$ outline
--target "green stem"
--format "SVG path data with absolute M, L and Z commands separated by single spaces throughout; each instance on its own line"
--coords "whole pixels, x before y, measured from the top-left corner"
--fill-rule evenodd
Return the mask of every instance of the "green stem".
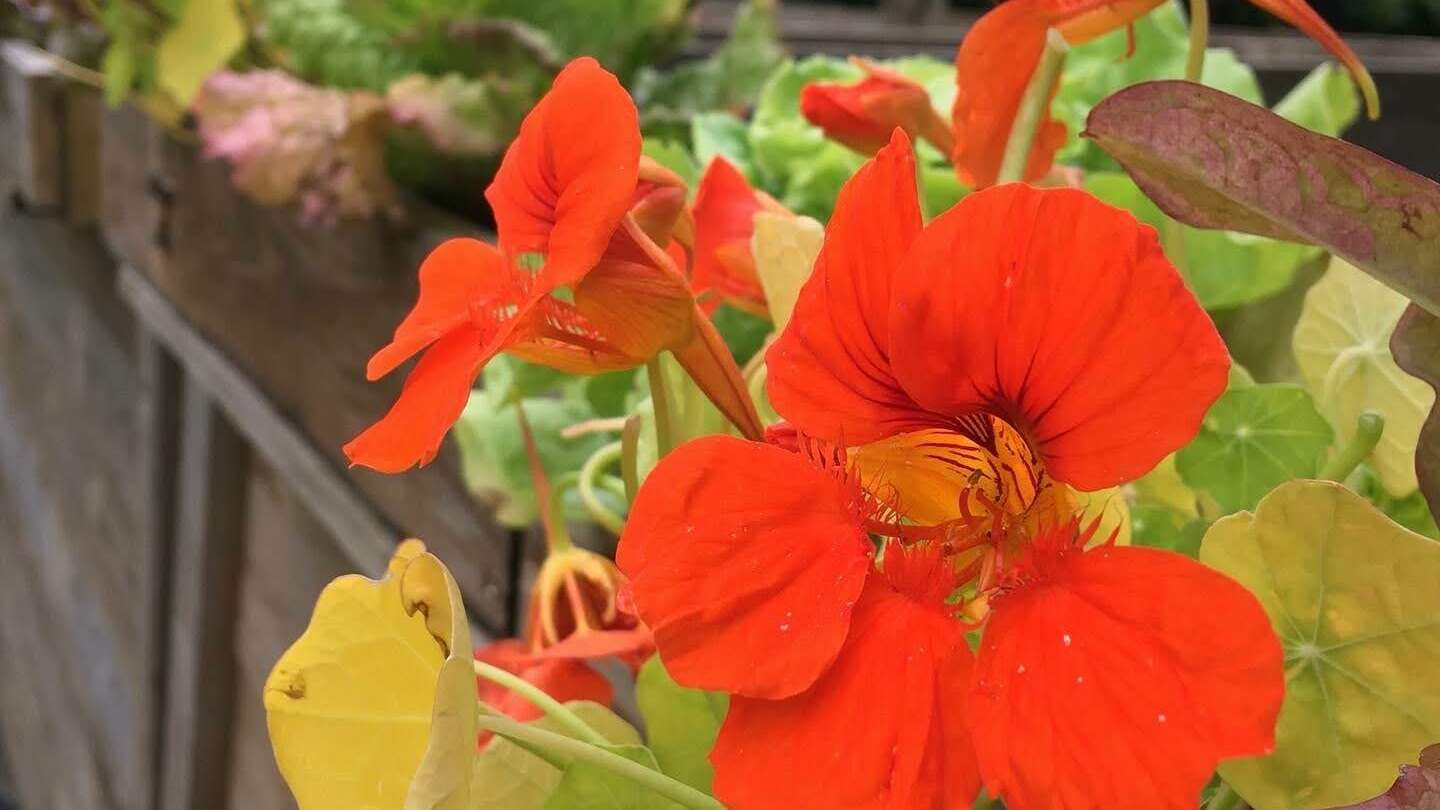
M 1068 47 L 1058 30 L 1050 29 L 1047 33 L 1046 44 L 1041 58 L 1020 102 L 1010 133 L 997 177 L 997 184 L 1023 180 L 1038 128 L 1045 117 L 1061 73 Z
M 1165 254 L 1183 277 L 1188 278 L 1188 256 L 1186 250 L 1186 232 L 1183 224 L 1167 215 L 1162 216 L 1161 238 Z
M 571 710 L 542 690 L 514 674 L 476 659 L 474 666 L 476 675 L 520 695 L 579 739 L 595 745 L 608 745 L 608 741 Z
M 627 501 L 633 504 L 638 490 L 638 444 L 643 423 L 643 417 L 638 413 L 632 415 L 626 420 L 621 439 L 622 445 L 622 451 L 621 474 L 624 485 Z
M 1202 82 L 1209 36 L 1210 20 L 1208 0 L 1190 0 L 1190 24 L 1189 45 L 1185 78 L 1189 81 L 1198 83 Z
M 596 485 L 602 471 L 609 466 L 621 460 L 623 446 L 621 441 L 615 441 L 600 448 L 585 461 L 579 473 L 578 490 L 581 499 L 593 518 L 617 537 L 622 533 L 625 520 L 603 503 L 599 496 Z
M 673 405 L 658 355 L 647 362 L 646 367 L 655 419 L 655 429 L 657 440 L 658 455 L 661 459 L 673 449 Z
M 1382 415 L 1373 411 L 1366 411 L 1361 414 L 1358 419 L 1356 432 L 1349 442 L 1326 464 L 1320 474 L 1320 479 L 1342 482 L 1350 476 L 1360 464 L 1368 458 L 1375 448 L 1383 433 L 1385 426 L 1385 421 Z
M 562 755 L 574 761 L 586 763 L 631 780 L 685 807 L 697 810 L 724 810 L 724 806 L 712 797 L 650 768 L 600 747 L 559 734 L 521 723 L 500 715 L 484 714 L 477 719 L 478 728 L 500 735 L 518 743 Z
M 532 479 L 532 487 L 536 496 L 536 506 L 539 511 L 548 550 L 552 552 L 568 548 L 572 545 L 568 533 L 563 508 L 553 508 L 558 499 L 557 490 L 553 490 L 544 469 L 542 459 L 522 400 L 517 397 L 513 402 Z
M 544 526 L 546 531 L 547 550 L 549 554 L 567 550 L 573 547 L 573 542 L 569 534 L 564 505 L 564 495 L 568 490 L 577 486 L 579 477 L 578 472 L 570 471 L 556 479 L 545 500 L 539 500 L 537 492 L 537 504 L 544 514 Z
M 1236 810 L 1241 804 L 1241 798 L 1228 783 L 1222 782 L 1204 810 Z

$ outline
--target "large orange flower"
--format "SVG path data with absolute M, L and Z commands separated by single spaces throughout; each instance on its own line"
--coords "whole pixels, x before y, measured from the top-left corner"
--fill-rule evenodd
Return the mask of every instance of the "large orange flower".
M 963 39 L 957 54 L 957 94 L 952 113 L 955 137 L 954 162 L 963 180 L 981 189 L 994 184 L 1020 101 L 1040 61 L 1048 29 L 1055 28 L 1070 45 L 1078 45 L 1125 26 L 1162 4 L 1166 0 L 1006 0 L 982 17 Z M 1343 40 L 1304 0 L 1251 0 L 1254 4 L 1305 32 L 1335 55 L 1351 73 L 1365 97 L 1371 118 L 1378 116 L 1379 102 L 1375 84 L 1361 61 Z M 1041 123 L 1025 170 L 1025 180 L 1037 180 L 1046 174 L 1066 136 L 1063 125 L 1047 117 Z
M 665 187 L 679 179 L 641 160 L 638 118 L 634 104 L 614 77 L 588 57 L 570 62 L 526 119 L 486 194 L 497 218 L 500 250 L 473 239 L 453 239 L 442 244 L 421 264 L 419 298 L 388 344 L 373 355 L 366 372 L 371 381 L 383 376 L 423 351 L 392 410 L 344 448 L 351 462 L 394 473 L 429 461 L 462 411 L 479 370 L 500 350 L 578 375 L 636 366 L 669 349 L 720 409 L 748 435 L 759 436 L 760 427 L 733 361 L 713 327 L 697 311 L 692 294 L 670 255 L 658 244 L 678 222 L 683 195 Z M 571 301 L 553 295 L 562 286 L 572 290 Z
M 909 142 L 900 131 L 843 189 L 817 265 L 782 336 L 768 354 L 771 400 L 791 425 L 785 447 L 714 436 L 680 447 L 653 470 L 637 497 L 616 557 L 668 669 L 682 683 L 734 695 L 714 754 L 717 795 L 730 807 L 932 808 L 967 804 L 981 781 L 1014 808 L 1192 807 L 1217 760 L 1268 751 L 1283 689 L 1280 648 L 1258 603 L 1241 586 L 1179 554 L 1093 543 L 1055 479 L 1091 489 L 1134 478 L 1195 434 L 1202 414 L 1224 389 L 1229 360 L 1215 330 L 1159 250 L 1153 230 L 1080 192 L 1007 186 L 973 195 L 922 229 Z M 977 661 L 964 638 L 981 621 L 986 629 Z M 877 572 L 875 536 L 889 538 Z M 1088 756 L 1100 739 L 1115 756 Z

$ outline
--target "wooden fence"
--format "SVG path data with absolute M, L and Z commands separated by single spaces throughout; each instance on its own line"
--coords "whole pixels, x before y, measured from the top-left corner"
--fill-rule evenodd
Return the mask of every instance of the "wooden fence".
M 225 166 L 200 159 L 195 146 L 174 140 L 133 109 L 106 110 L 91 89 L 32 49 L 7 43 L 0 50 L 0 450 L 0 737 L 25 810 L 209 810 L 292 807 L 269 752 L 259 692 L 267 670 L 307 621 L 316 594 L 333 576 L 352 571 L 376 573 L 400 536 L 420 535 L 452 566 L 482 635 L 514 633 L 527 559 L 524 537 L 501 529 L 463 487 L 452 449 L 424 470 L 395 478 L 346 468 L 338 448 L 391 402 L 399 382 L 364 383 L 364 359 L 385 340 L 414 297 L 416 262 L 437 239 L 468 227 L 417 205 L 406 225 L 346 224 L 330 230 L 303 227 L 292 211 L 255 206 L 232 189 Z M 924 0 L 894 0 L 880 13 L 785 4 L 781 28 L 796 52 L 888 54 L 920 50 L 948 58 L 969 20 Z M 1440 118 L 1433 114 L 1440 44 L 1370 38 L 1356 42 L 1379 79 L 1388 107 L 1384 127 L 1357 129 L 1356 140 L 1437 177 Z M 1276 95 L 1319 58 L 1300 38 L 1221 33 L 1220 40 L 1260 67 L 1267 90 Z M 712 47 L 729 22 L 734 3 L 710 0 L 701 4 L 699 48 Z

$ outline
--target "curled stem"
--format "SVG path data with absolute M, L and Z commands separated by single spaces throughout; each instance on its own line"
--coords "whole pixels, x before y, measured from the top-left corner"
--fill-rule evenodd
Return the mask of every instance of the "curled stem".
M 633 414 L 626 420 L 621 439 L 622 446 L 621 465 L 621 474 L 627 501 L 633 503 L 638 491 L 638 444 L 643 423 L 643 417 L 639 414 Z
M 1209 5 L 1208 0 L 1190 0 L 1189 45 L 1185 78 L 1189 81 L 1198 83 L 1202 81 L 1208 43 L 1210 23 Z
M 608 745 L 608 741 L 571 710 L 542 690 L 515 674 L 476 659 L 474 669 L 477 676 L 518 694 L 579 739 L 595 745 Z
M 623 446 L 622 441 L 615 441 L 600 448 L 585 461 L 579 473 L 578 490 L 581 499 L 593 519 L 616 536 L 620 535 L 624 527 L 624 519 L 613 511 L 600 499 L 596 484 L 601 478 L 601 474 L 606 468 L 622 460 Z
M 673 449 L 673 403 L 670 397 L 669 387 L 665 380 L 658 355 L 647 362 L 646 367 L 655 419 L 655 429 L 657 440 L 658 457 L 662 458 Z
M 1351 440 L 1324 466 L 1319 478 L 1337 482 L 1342 482 L 1352 474 L 1358 466 L 1370 456 L 1383 434 L 1385 421 L 1382 415 L 1373 411 L 1365 411 L 1359 416 L 1355 433 Z
M 997 177 L 997 184 L 1023 180 L 1038 128 L 1043 120 L 1060 77 L 1068 46 L 1058 31 L 1051 29 L 1047 33 L 1045 48 L 1040 61 L 1026 88 L 1014 119 Z
M 584 762 L 635 782 L 685 807 L 695 810 L 725 810 L 716 799 L 650 768 L 598 746 L 493 714 L 482 714 L 476 721 L 480 729 L 494 733 L 527 747 L 534 748 L 573 762 Z

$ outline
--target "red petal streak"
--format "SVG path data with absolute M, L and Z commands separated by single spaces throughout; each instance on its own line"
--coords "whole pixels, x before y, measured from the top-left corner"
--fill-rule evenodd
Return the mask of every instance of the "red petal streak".
M 1229 356 L 1214 326 L 1161 252 L 1154 229 L 1076 189 L 1041 190 L 1014 184 L 971 195 L 929 225 L 904 262 L 909 271 L 897 277 L 891 331 L 895 375 L 913 399 L 933 411 L 959 416 L 981 409 L 996 414 L 1027 433 L 1053 477 L 1083 490 L 1095 490 L 1137 478 L 1195 435 L 1205 412 L 1226 386 Z
M 899 594 L 877 576 L 868 583 L 856 608 L 850 636 L 836 661 L 812 687 L 795 697 L 778 701 L 734 697 L 711 757 L 716 769 L 716 796 L 732 810 L 761 810 L 809 807 L 839 810 L 931 810 L 968 806 L 980 787 L 961 708 L 973 661 L 958 623 Z
M 711 160 L 700 183 L 693 208 L 694 230 L 694 253 L 691 286 L 697 296 L 711 292 L 720 299 L 734 302 L 750 311 L 765 312 L 766 304 L 763 289 L 756 274 L 750 245 L 755 214 L 766 208 L 761 199 L 737 169 L 721 156 Z
M 1088 552 L 1064 553 L 1023 586 L 994 597 L 976 668 L 970 711 L 977 755 L 988 792 L 1013 807 L 1088 810 L 1099 808 L 1192 809 L 1218 761 L 1269 752 L 1284 691 L 1281 647 L 1259 602 L 1238 583 L 1182 555 L 1154 549 L 1102 546 Z
M 510 255 L 535 252 L 546 254 L 545 266 L 537 276 L 537 288 L 546 292 L 577 281 L 596 264 L 632 202 L 638 178 L 641 143 L 636 107 L 618 81 L 592 58 L 582 56 L 563 68 L 549 91 L 528 114 L 485 195 L 496 216 L 502 249 Z
M 714 435 L 685 444 L 666 457 L 648 476 L 633 506 L 617 552 L 619 567 L 630 578 L 641 619 L 653 629 L 657 647 L 671 675 L 684 685 L 764 698 L 784 698 L 808 688 L 833 660 L 848 632 L 851 612 L 870 568 L 871 548 L 857 521 L 852 487 L 805 462 L 802 457 L 771 446 Z
M 852 446 L 935 424 L 935 418 L 914 404 L 891 375 L 888 337 L 892 276 L 914 272 L 916 268 L 901 269 L 901 260 L 922 227 L 916 192 L 914 159 L 907 136 L 896 129 L 889 144 L 848 181 L 841 192 L 813 273 L 802 289 L 787 328 L 767 352 L 767 391 L 776 411 L 806 434 Z
M 397 328 L 391 343 L 377 352 L 367 366 L 367 378 L 373 381 L 383 377 L 406 360 L 450 331 L 468 322 L 480 324 L 494 323 L 502 319 L 495 309 L 518 302 L 520 288 L 502 255 L 489 245 L 474 239 L 458 238 L 443 242 L 426 257 L 419 270 L 419 295 L 416 304 Z
M 964 37 L 957 54 L 957 93 L 952 112 L 955 143 L 954 161 L 961 179 L 979 189 L 994 185 L 1021 99 L 1044 51 L 1047 29 L 1054 23 L 1053 12 L 1046 8 L 1047 0 L 1007 0 L 982 16 Z M 1038 180 L 1048 174 L 1056 152 L 1065 142 L 1065 126 L 1047 116 L 1039 126 L 1024 175 L 1026 181 Z
M 450 332 L 430 346 L 406 379 L 399 398 L 386 415 L 346 445 L 343 450 L 352 463 L 388 473 L 399 473 L 417 465 L 424 465 L 434 458 L 446 433 L 459 417 L 468 401 L 475 378 L 494 352 L 478 329 L 466 326 Z

